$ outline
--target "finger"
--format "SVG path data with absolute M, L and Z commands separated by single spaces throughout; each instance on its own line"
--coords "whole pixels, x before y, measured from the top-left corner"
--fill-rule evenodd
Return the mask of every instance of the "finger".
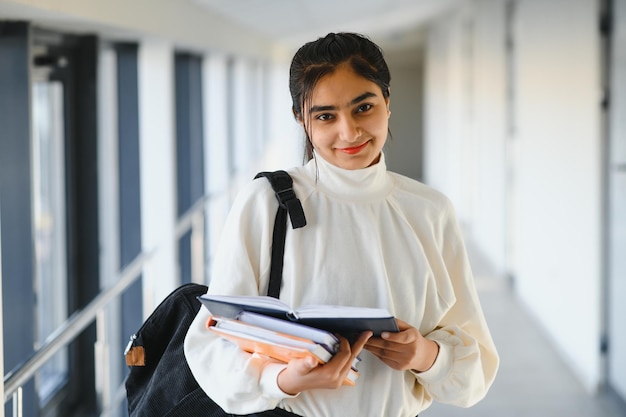
M 342 372 L 346 367 L 346 365 L 350 366 L 350 365 L 353 360 L 352 354 L 351 347 L 347 339 L 342 336 L 338 336 L 340 343 L 338 348 L 336 352 L 331 359 L 322 367 L 327 370 L 334 369 L 338 372 Z
M 402 353 L 397 351 L 393 351 L 377 347 L 366 345 L 365 348 L 366 350 L 378 358 L 386 364 L 394 369 L 398 369 L 400 358 Z
M 369 338 L 372 336 L 372 332 L 368 331 L 360 334 L 356 341 L 351 345 L 345 337 L 339 335 L 340 344 L 336 353 L 328 364 L 340 364 L 342 367 L 346 365 L 350 366 L 356 357 L 363 349 Z
M 385 332 L 381 333 L 381 339 L 386 341 L 398 343 L 403 344 L 407 344 L 412 343 L 419 339 L 419 331 L 414 327 L 409 325 L 401 320 L 397 320 L 399 326 L 400 332 Z
M 301 360 L 297 361 L 296 366 L 296 368 L 300 374 L 304 375 L 309 373 L 319 365 L 318 361 L 312 357 L 306 357 Z
M 366 342 L 366 347 L 382 347 L 386 344 L 389 344 L 389 342 L 385 340 L 380 337 L 372 337 Z
M 339 341 L 340 342 L 337 351 L 333 357 L 333 359 L 340 360 L 346 360 L 344 359 L 350 356 L 351 350 L 350 344 L 346 338 L 342 336 L 338 335 Z
M 406 322 L 396 318 L 396 322 L 398 326 L 398 329 L 401 331 L 405 330 L 414 326 L 412 326 Z
M 303 376 L 308 374 L 318 366 L 318 362 L 312 357 L 303 357 L 305 358 L 294 359 L 296 358 L 290 360 L 288 366 L 291 372 L 297 375 Z
M 371 338 L 367 343 L 365 347 L 369 352 L 374 350 L 379 351 L 390 351 L 388 352 L 402 351 L 406 349 L 405 345 L 409 342 L 405 343 L 393 333 L 389 340 L 381 338 Z M 392 339 L 400 339 L 398 340 L 390 340 Z
M 355 358 L 362 350 L 368 342 L 371 337 L 372 337 L 373 333 L 371 331 L 367 331 L 360 334 L 358 339 L 352 344 L 351 349 L 352 353 Z
M 403 344 L 403 345 L 412 343 L 417 340 L 417 335 L 414 329 L 409 329 L 404 331 L 396 333 L 386 332 L 381 333 L 381 340 L 388 345 L 384 345 L 390 348 L 392 344 Z
M 391 356 L 400 354 L 401 350 L 398 348 L 405 345 L 395 344 L 383 341 L 383 344 L 366 344 L 365 349 L 379 358 Z
M 373 338 L 368 341 L 365 347 L 369 352 L 382 359 L 385 358 L 397 361 L 406 356 L 411 350 L 409 343 L 399 343 L 378 338 Z
M 362 351 L 368 340 L 372 335 L 372 331 L 368 331 L 360 334 L 356 341 L 350 345 L 350 354 L 348 360 L 344 364 L 343 369 L 342 367 L 342 372 L 345 377 L 350 370 L 355 359 L 361 351 Z

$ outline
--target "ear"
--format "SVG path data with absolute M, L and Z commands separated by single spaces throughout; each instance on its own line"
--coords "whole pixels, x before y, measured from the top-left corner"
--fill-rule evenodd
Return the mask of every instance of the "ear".
M 390 107 L 390 99 L 388 96 L 385 100 L 388 114 L 388 118 L 389 118 L 391 114 Z
M 292 112 L 294 116 L 294 117 L 298 123 L 302 126 L 304 126 L 302 118 L 300 114 L 295 111 L 296 110 L 292 108 Z

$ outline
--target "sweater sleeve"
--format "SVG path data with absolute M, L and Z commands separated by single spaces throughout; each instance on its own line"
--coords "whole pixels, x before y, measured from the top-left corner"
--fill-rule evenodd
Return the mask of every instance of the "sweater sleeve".
M 430 397 L 439 402 L 464 407 L 472 406 L 484 397 L 495 378 L 499 363 L 499 358 L 480 305 L 460 229 L 450 202 L 445 210 L 439 241 L 444 267 L 442 272 L 451 283 L 455 301 L 442 318 L 436 328 L 424 336 L 438 343 L 440 349 L 436 361 L 428 371 L 415 374 L 418 380 Z
M 241 350 L 236 346 L 209 332 L 206 325 L 210 314 L 203 306 L 189 328 L 184 345 L 185 355 L 193 375 L 202 389 L 228 413 L 247 414 L 275 408 L 281 400 L 290 396 L 282 392 L 276 382 L 278 374 L 285 365 L 257 355 L 250 354 Z M 252 185 L 242 190 L 233 204 L 224 226 L 219 248 L 215 251 L 208 293 L 221 294 L 256 295 L 266 292 L 270 258 L 271 232 L 277 203 L 266 181 L 254 181 Z

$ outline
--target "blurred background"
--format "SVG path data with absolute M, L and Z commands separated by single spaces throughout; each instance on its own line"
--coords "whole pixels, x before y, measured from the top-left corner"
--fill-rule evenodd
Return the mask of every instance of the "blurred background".
M 2 394 L 6 404 L 0 415 L 47 416 L 126 416 L 123 351 L 129 337 L 171 289 L 185 282 L 209 283 L 211 258 L 234 194 L 258 172 L 302 164 L 303 136 L 292 115 L 288 84 L 289 61 L 298 46 L 332 31 L 357 31 L 368 35 L 383 48 L 391 70 L 391 139 L 384 149 L 389 168 L 441 190 L 452 199 L 464 231 L 484 309 L 502 358 L 501 371 L 485 401 L 467 411 L 435 404 L 423 416 L 626 416 L 626 282 L 626 0 L 320 0 L 313 2 L 286 0 L 107 0 L 0 0 L 0 238 Z

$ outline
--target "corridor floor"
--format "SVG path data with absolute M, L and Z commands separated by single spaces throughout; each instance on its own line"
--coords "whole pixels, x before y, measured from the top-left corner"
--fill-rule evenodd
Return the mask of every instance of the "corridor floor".
M 613 394 L 603 393 L 593 396 L 587 393 L 579 381 L 550 344 L 543 331 L 525 310 L 509 287 L 506 282 L 492 279 L 477 279 L 477 285 L 484 311 L 501 358 L 500 369 L 493 386 L 485 399 L 475 406 L 467 409 L 434 404 L 419 417 L 595 417 L 626 417 L 626 405 Z

